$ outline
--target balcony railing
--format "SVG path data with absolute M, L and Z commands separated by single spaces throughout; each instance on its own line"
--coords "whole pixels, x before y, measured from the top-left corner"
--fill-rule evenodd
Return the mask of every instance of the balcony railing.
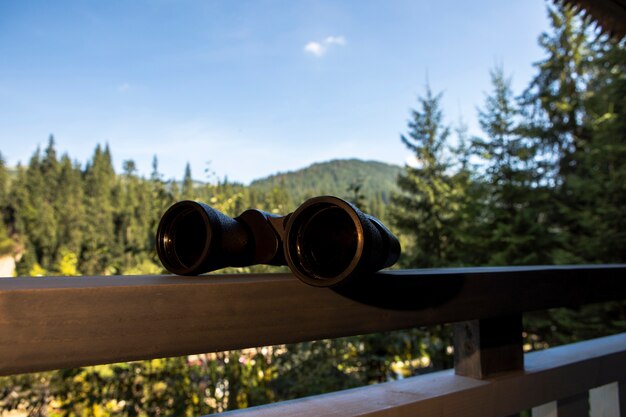
M 260 416 L 507 416 L 532 408 L 534 416 L 583 416 L 626 415 L 626 333 L 545 350 L 524 355 L 522 349 L 522 316 L 524 312 L 626 299 L 626 265 L 592 265 L 584 266 L 478 268 L 390 271 L 362 278 L 357 286 L 336 290 L 308 287 L 288 274 L 241 275 L 190 277 L 158 276 L 0 278 L 0 375 L 272 345 L 455 322 L 455 369 L 354 389 L 227 413 Z

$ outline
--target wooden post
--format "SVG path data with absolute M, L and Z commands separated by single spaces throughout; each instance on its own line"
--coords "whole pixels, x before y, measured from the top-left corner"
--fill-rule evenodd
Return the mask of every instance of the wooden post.
M 522 332 L 522 313 L 504 316 L 454 323 L 454 347 L 455 373 L 458 375 L 471 377 L 479 379 L 484 379 L 495 374 L 514 371 L 520 371 L 524 369 L 524 362 Z M 518 417 L 518 413 L 507 417 Z
M 619 404 L 619 409 L 620 415 L 625 416 L 626 416 L 626 379 L 617 382 L 617 396 Z
M 455 370 L 456 374 L 480 379 L 484 379 L 492 375 L 504 372 L 519 371 L 524 369 L 522 342 L 522 313 L 491 318 L 454 323 L 454 342 Z

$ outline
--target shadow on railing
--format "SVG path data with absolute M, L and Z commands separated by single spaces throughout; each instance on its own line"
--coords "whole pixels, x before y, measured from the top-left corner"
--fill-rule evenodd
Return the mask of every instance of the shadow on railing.
M 528 311 L 626 299 L 626 265 L 590 265 L 586 266 L 480 268 L 392 271 L 361 278 L 352 286 L 337 290 L 308 287 L 288 274 L 243 275 L 188 277 L 160 276 L 11 278 L 0 279 L 0 375 L 271 345 L 346 336 L 436 324 L 455 323 L 455 369 L 377 385 L 233 412 L 257 415 L 379 415 L 408 416 L 418 415 L 507 416 L 533 407 L 533 416 L 568 415 L 613 415 L 626 408 L 626 333 L 523 355 L 522 346 L 522 314 Z

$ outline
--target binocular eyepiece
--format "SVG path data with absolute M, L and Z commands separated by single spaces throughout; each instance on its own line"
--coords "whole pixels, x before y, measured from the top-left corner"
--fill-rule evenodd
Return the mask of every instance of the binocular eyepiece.
M 392 265 L 398 260 L 401 251 L 398 239 L 377 219 L 363 212 L 348 202 L 336 197 L 324 196 L 309 199 L 291 214 L 280 216 L 254 209 L 247 210 L 235 218 L 231 218 L 203 203 L 192 201 L 180 201 L 171 206 L 162 217 L 157 230 L 156 245 L 158 255 L 165 268 L 170 272 L 181 275 L 195 275 L 230 266 L 247 266 L 256 264 L 287 265 L 300 280 L 313 286 L 328 287 L 346 283 L 356 276 L 371 273 Z

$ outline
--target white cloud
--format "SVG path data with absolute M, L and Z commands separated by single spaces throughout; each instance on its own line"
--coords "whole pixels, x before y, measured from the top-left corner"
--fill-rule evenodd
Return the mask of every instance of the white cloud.
M 312 41 L 308 43 L 304 46 L 304 51 L 312 54 L 319 57 L 325 54 L 327 48 L 318 42 Z
M 319 57 L 323 56 L 328 50 L 330 48 L 334 46 L 346 46 L 346 41 L 345 37 L 341 36 L 327 36 L 324 40 L 320 42 L 316 41 L 311 41 L 307 43 L 304 47 L 304 51 L 313 55 Z

